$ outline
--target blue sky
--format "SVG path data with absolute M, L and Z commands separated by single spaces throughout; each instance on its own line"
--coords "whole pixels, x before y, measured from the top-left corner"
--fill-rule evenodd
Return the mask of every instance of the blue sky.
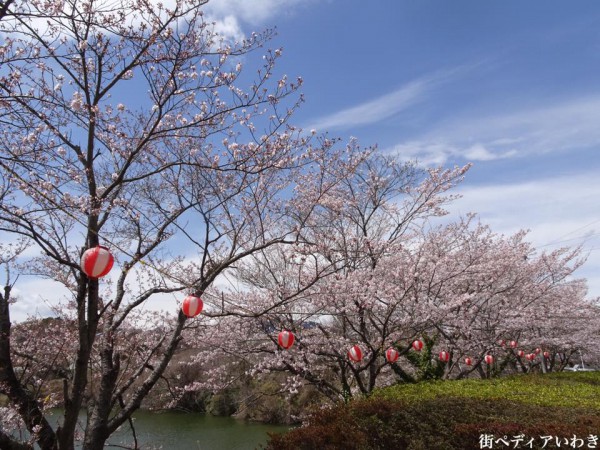
M 285 49 L 277 73 L 303 77 L 306 101 L 292 120 L 294 124 L 345 139 L 356 137 L 363 146 L 377 145 L 381 151 L 394 153 L 406 159 L 416 158 L 425 165 L 475 164 L 458 190 L 463 197 L 449 207 L 451 218 L 474 211 L 497 232 L 509 234 L 525 228 L 531 230 L 529 239 L 541 249 L 549 250 L 564 245 L 582 245 L 589 259 L 578 274 L 588 279 L 591 298 L 600 296 L 600 14 L 600 2 L 589 0 L 574 2 L 543 0 L 484 2 L 480 0 L 397 0 L 367 2 L 354 0 L 210 0 L 205 12 L 222 33 L 237 39 L 268 27 L 277 27 L 278 35 L 270 44 Z M 19 285 L 21 292 L 50 292 L 47 281 L 35 279 Z M 24 319 L 34 297 L 15 304 L 14 318 Z M 243 63 L 249 70 L 258 55 L 254 53 Z M 40 301 L 38 311 L 44 315 L 45 308 Z
M 600 3 L 591 0 L 571 2 L 541 0 L 500 2 L 423 0 L 416 1 L 300 0 L 212 0 L 207 7 L 209 15 L 220 21 L 223 30 L 238 36 L 275 25 L 279 33 L 271 45 L 285 48 L 279 70 L 289 76 L 303 76 L 306 102 L 292 121 L 307 129 L 314 128 L 346 139 L 354 135 L 363 146 L 376 144 L 381 150 L 420 160 L 424 165 L 475 163 L 459 190 L 463 197 L 449 208 L 453 215 L 475 212 L 496 231 L 509 234 L 523 228 L 531 230 L 529 240 L 546 251 L 562 245 L 582 245 L 589 256 L 579 275 L 589 279 L 590 296 L 600 296 L 600 113 Z

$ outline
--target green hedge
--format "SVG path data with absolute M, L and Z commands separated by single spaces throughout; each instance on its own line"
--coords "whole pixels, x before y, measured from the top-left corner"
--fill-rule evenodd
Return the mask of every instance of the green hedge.
M 306 427 L 298 428 L 283 435 L 272 435 L 267 447 L 268 450 L 337 449 L 462 449 L 480 449 L 481 435 L 493 435 L 497 438 L 523 436 L 536 439 L 529 447 L 523 442 L 520 448 L 543 448 L 542 436 L 553 436 L 561 438 L 584 437 L 600 434 L 600 373 L 576 373 L 538 376 L 523 376 L 492 380 L 476 380 L 433 382 L 396 386 L 378 391 L 371 398 L 354 401 L 349 404 L 316 411 L 312 414 Z M 516 448 L 512 441 L 508 447 L 500 444 L 492 448 Z M 558 448 L 549 443 L 544 448 Z
M 563 372 L 548 374 L 529 374 L 517 375 L 486 380 L 475 379 L 448 381 L 431 381 L 414 384 L 395 385 L 375 392 L 373 396 L 410 402 L 442 396 L 462 397 L 478 399 L 503 399 L 544 406 L 582 407 L 587 408 L 600 409 L 600 372 L 582 372 L 570 373 Z

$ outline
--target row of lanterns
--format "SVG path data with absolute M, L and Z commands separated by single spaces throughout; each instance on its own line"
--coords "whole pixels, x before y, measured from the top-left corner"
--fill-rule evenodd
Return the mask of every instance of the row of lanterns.
M 97 279 L 107 275 L 112 268 L 114 263 L 114 258 L 107 247 L 97 246 L 85 251 L 82 256 L 80 265 L 83 272 L 91 279 Z M 182 306 L 182 310 L 185 315 L 190 318 L 197 316 L 202 312 L 203 306 L 203 302 L 199 297 L 192 295 L 188 295 L 183 301 Z M 295 337 L 293 333 L 284 329 L 278 336 L 278 342 L 279 346 L 286 350 L 292 347 L 294 343 Z M 361 349 L 358 345 L 354 345 L 347 353 L 349 359 L 354 362 L 360 362 L 363 357 L 363 353 Z M 391 347 L 386 350 L 385 355 L 386 360 L 390 363 L 397 362 L 400 353 L 395 349 Z M 532 362 L 541 351 L 541 348 L 536 348 L 534 352 L 527 354 L 522 350 L 518 350 L 517 355 L 521 358 L 523 357 Z M 449 361 L 451 355 L 446 351 L 439 352 L 439 360 L 445 363 Z M 423 347 L 423 341 L 416 339 L 412 344 L 412 348 L 416 351 L 421 351 Z M 491 365 L 494 360 L 493 356 L 488 354 L 483 358 L 486 364 Z M 517 341 L 511 340 L 508 345 L 511 349 L 516 349 L 518 345 Z M 466 357 L 464 361 L 466 365 L 470 366 L 473 362 L 472 358 Z M 546 350 L 543 354 L 544 358 L 548 358 L 551 356 Z M 504 347 L 506 343 L 503 339 L 499 344 Z
M 358 345 L 354 345 L 348 352 L 349 359 L 354 362 L 360 362 L 363 356 L 362 351 Z M 395 348 L 391 347 L 386 350 L 385 355 L 386 360 L 391 364 L 396 362 L 399 357 L 399 353 Z M 440 361 L 446 363 L 450 360 L 450 353 L 444 350 L 440 352 L 438 356 Z M 417 351 L 421 351 L 423 347 L 423 342 L 419 340 L 415 340 L 412 344 L 412 348 Z M 484 361 L 489 365 L 494 362 L 493 356 L 488 354 L 484 357 Z M 472 365 L 472 360 L 470 357 L 466 357 L 464 362 L 468 365 Z
M 287 350 L 294 344 L 294 333 L 283 329 L 278 336 L 278 342 L 279 346 Z M 363 352 L 359 345 L 354 345 L 348 350 L 347 355 L 350 360 L 354 362 L 360 362 L 363 358 Z M 391 347 L 386 350 L 385 355 L 386 360 L 390 363 L 395 363 L 399 357 L 399 353 L 395 348 Z M 439 354 L 439 359 L 444 362 L 448 362 L 450 358 L 449 352 L 445 351 L 441 351 Z M 423 347 L 423 342 L 419 340 L 415 340 L 412 344 L 413 349 L 420 351 Z M 486 355 L 485 359 L 486 363 L 491 364 L 494 358 L 490 355 Z M 472 359 L 467 357 L 465 361 L 467 365 L 471 365 Z
M 528 361 L 532 361 L 543 351 L 539 348 L 537 348 L 531 353 L 525 354 L 524 350 L 520 349 L 516 352 L 518 357 L 521 358 L 525 357 Z M 518 346 L 518 342 L 513 340 L 509 342 L 509 347 L 515 350 Z M 550 358 L 550 354 L 547 350 L 543 352 L 543 357 L 547 359 Z M 502 347 L 506 347 L 506 343 L 503 339 L 499 342 Z
M 291 331 L 284 330 L 279 333 L 278 338 L 278 342 L 281 347 L 287 350 L 294 344 L 294 335 Z M 348 350 L 347 355 L 350 360 L 354 362 L 360 362 L 363 358 L 363 352 L 359 345 L 354 345 Z M 386 350 L 385 355 L 386 360 L 390 363 L 395 363 L 399 357 L 399 353 L 395 348 L 391 347 Z M 537 348 L 534 352 L 526 355 L 522 349 L 517 352 L 519 357 L 524 357 L 532 362 L 541 351 L 541 349 Z M 440 362 L 448 363 L 450 359 L 450 353 L 444 350 L 438 354 Z M 420 340 L 415 340 L 412 344 L 412 348 L 416 351 L 421 351 L 424 343 Z M 493 364 L 494 360 L 493 355 L 488 354 L 484 356 L 484 362 L 488 365 Z M 473 359 L 467 356 L 464 361 L 466 365 L 471 366 L 473 363 Z M 517 348 L 516 341 L 511 341 L 511 348 Z M 546 351 L 543 354 L 544 358 L 550 358 L 550 353 Z

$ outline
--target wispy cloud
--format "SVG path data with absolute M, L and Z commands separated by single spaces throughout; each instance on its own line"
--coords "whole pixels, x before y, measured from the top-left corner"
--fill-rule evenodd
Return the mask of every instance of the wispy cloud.
M 449 70 L 441 70 L 410 81 L 396 90 L 385 94 L 379 97 L 317 119 L 309 125 L 303 128 L 308 129 L 313 128 L 323 131 L 342 128 L 346 129 L 356 126 L 375 123 L 392 116 L 427 99 L 433 90 L 460 77 L 475 66 L 460 66 Z
M 584 224 L 600 218 L 600 199 L 597 178 L 595 171 L 571 176 L 537 178 L 531 181 L 514 183 L 474 185 L 465 184 L 456 190 L 463 196 L 451 206 L 453 212 L 464 214 L 468 212 L 477 212 L 499 232 L 513 232 L 520 228 L 531 229 L 537 244 L 547 244 L 568 231 Z
M 585 149 L 600 145 L 600 94 L 545 103 L 534 107 L 518 107 L 513 111 L 493 114 L 471 111 L 458 117 L 439 123 L 431 130 L 415 139 L 399 143 L 387 150 L 409 158 L 417 158 L 427 164 L 443 164 L 452 159 L 460 159 L 474 161 L 485 161 L 515 157 L 536 156 L 553 153 Z
M 324 117 L 319 118 L 311 125 L 305 128 L 317 128 L 320 130 L 327 130 L 344 127 L 347 128 L 358 125 L 363 125 L 379 121 L 395 114 L 411 106 L 418 101 L 423 98 L 429 84 L 428 80 L 417 80 L 407 84 L 399 89 L 378 98 Z
M 519 155 L 515 148 L 510 149 L 500 150 L 494 145 L 489 143 L 485 144 L 478 142 L 461 146 L 460 143 L 453 143 L 445 139 L 437 139 L 427 140 L 420 140 L 408 141 L 394 146 L 386 151 L 396 154 L 403 159 L 408 160 L 412 160 L 416 159 L 421 164 L 425 166 L 433 166 L 444 165 L 451 159 L 459 159 L 473 162 L 488 161 L 511 158 Z

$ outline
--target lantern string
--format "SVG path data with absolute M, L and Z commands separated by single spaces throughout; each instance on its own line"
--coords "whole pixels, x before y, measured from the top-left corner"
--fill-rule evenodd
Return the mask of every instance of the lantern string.
M 36 193 L 76 222 L 83 227 L 87 229 L 87 224 L 85 223 L 69 211 L 64 208 L 56 201 L 45 193 L 34 186 L 31 187 L 36 191 Z M 140 258 L 138 260 L 141 265 L 149 267 L 153 269 L 162 275 L 183 285 L 180 289 L 191 288 L 188 282 L 177 277 L 172 274 L 166 272 L 152 263 Z M 107 243 L 118 250 L 125 255 L 135 260 L 136 256 L 122 248 L 122 247 L 113 241 L 103 236 L 104 243 Z M 255 316 L 256 312 L 237 304 L 223 298 L 224 302 L 244 311 L 249 315 Z M 136 211 L 139 213 L 145 218 L 150 220 L 149 216 L 142 211 Z M 27 182 L 19 175 L 15 173 L 13 174 L 23 182 Z M 62 192 L 55 187 L 58 193 L 62 196 Z M 95 231 L 93 231 L 99 239 L 100 235 Z
M 344 312 L 339 313 L 335 312 L 325 312 L 326 306 L 315 311 L 307 312 L 301 312 L 288 310 L 280 312 L 270 311 L 265 315 L 290 315 L 294 316 L 303 315 L 308 317 L 315 316 L 363 317 L 361 314 L 355 314 Z M 85 228 L 88 225 L 70 212 L 62 207 L 59 203 L 33 185 L 31 186 L 36 192 L 36 193 L 60 210 L 66 215 Z M 188 282 L 166 272 L 152 263 L 144 259 L 138 259 L 140 265 L 149 267 L 167 278 L 175 281 L 183 285 L 181 289 L 191 288 Z M 221 297 L 221 301 L 241 310 L 246 312 L 249 316 L 256 317 L 258 313 L 248 308 Z M 113 241 L 104 236 L 103 241 L 109 244 L 125 255 L 133 259 L 136 259 L 135 255 L 124 249 Z M 545 317 L 551 318 L 570 319 L 581 319 L 581 316 L 545 315 Z M 26 182 L 18 173 L 10 172 L 17 178 L 25 183 Z M 149 216 L 143 212 L 139 211 L 138 212 L 150 221 Z M 206 302 L 213 305 L 217 309 L 219 308 L 214 302 Z M 55 188 L 61 196 L 62 192 Z M 596 222 L 594 222 L 581 228 L 584 228 Z M 540 247 L 544 247 L 551 244 L 547 244 Z M 211 294 L 205 294 L 210 298 Z M 99 238 L 101 237 L 94 231 Z M 352 292 L 347 293 L 352 295 Z

